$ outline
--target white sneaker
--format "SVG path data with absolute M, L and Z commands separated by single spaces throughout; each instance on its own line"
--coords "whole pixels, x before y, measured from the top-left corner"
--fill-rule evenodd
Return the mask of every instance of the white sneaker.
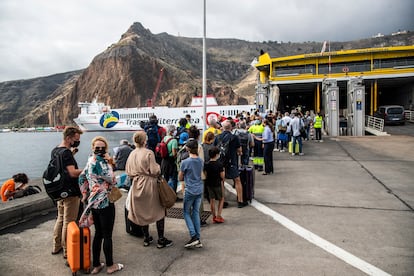
M 319 142 L 323 142 L 323 140 L 319 140 Z
M 195 236 L 191 238 L 184 246 L 185 248 L 189 248 L 201 243 L 199 239 Z
M 280 150 L 276 148 L 272 151 L 278 152 Z
M 303 153 L 299 153 L 300 156 L 303 156 L 305 154 Z
M 284 152 L 286 151 L 282 149 L 281 151 L 280 149 L 280 152 Z
M 194 246 L 197 248 L 202 248 L 203 246 L 203 245 L 199 239 L 199 243 L 198 243 Z
M 292 153 L 292 156 L 295 156 L 295 153 Z

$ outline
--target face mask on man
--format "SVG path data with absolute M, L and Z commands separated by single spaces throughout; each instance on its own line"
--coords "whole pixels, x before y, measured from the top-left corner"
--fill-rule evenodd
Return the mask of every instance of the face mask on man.
M 76 141 L 73 142 L 73 144 L 72 142 L 70 146 L 75 148 L 79 146 L 80 145 L 80 141 L 78 140 Z

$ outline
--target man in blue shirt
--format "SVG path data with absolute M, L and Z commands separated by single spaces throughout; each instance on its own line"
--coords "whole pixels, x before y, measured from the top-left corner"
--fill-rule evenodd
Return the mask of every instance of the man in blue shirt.
M 202 159 L 198 157 L 198 143 L 196 139 L 191 139 L 186 144 L 187 149 L 189 152 L 189 158 L 182 161 L 178 178 L 180 181 L 184 181 L 185 185 L 183 203 L 183 214 L 191 239 L 185 244 L 184 248 L 190 248 L 195 247 L 199 248 L 203 246 L 200 240 L 200 218 L 199 211 L 201 202 L 202 204 L 203 183 L 201 176 L 204 163 Z

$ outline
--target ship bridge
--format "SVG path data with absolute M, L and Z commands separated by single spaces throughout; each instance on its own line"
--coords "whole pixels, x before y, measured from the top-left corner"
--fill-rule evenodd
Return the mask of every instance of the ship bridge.
M 330 123 L 334 123 L 333 129 L 327 129 L 328 134 L 335 136 L 339 118 L 346 118 L 352 127 L 364 120 L 365 115 L 373 115 L 380 105 L 402 105 L 406 109 L 412 108 L 414 99 L 414 46 L 399 46 L 397 47 L 389 47 L 334 51 L 273 58 L 267 52 L 260 55 L 255 66 L 259 72 L 259 77 L 256 89 L 256 103 L 259 109 L 263 112 L 267 109 L 289 112 L 299 106 L 304 110 L 319 112 L 323 114 Z M 354 129 L 354 136 L 358 132 L 362 130 Z

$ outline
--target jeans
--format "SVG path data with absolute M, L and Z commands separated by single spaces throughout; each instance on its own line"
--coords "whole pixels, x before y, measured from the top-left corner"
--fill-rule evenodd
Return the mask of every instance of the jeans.
M 299 144 L 299 153 L 302 153 L 302 140 L 301 136 L 292 136 L 292 145 L 293 153 L 295 152 L 296 142 L 297 140 Z
M 202 199 L 202 194 L 197 195 L 193 195 L 189 193 L 186 191 L 184 195 L 183 204 L 183 211 L 184 219 L 185 221 L 191 237 L 195 237 L 199 239 L 200 237 L 200 219 L 199 210 Z
M 177 192 L 178 178 L 178 173 L 176 172 L 167 180 L 166 178 L 166 182 L 167 181 L 169 186 L 176 192 Z

